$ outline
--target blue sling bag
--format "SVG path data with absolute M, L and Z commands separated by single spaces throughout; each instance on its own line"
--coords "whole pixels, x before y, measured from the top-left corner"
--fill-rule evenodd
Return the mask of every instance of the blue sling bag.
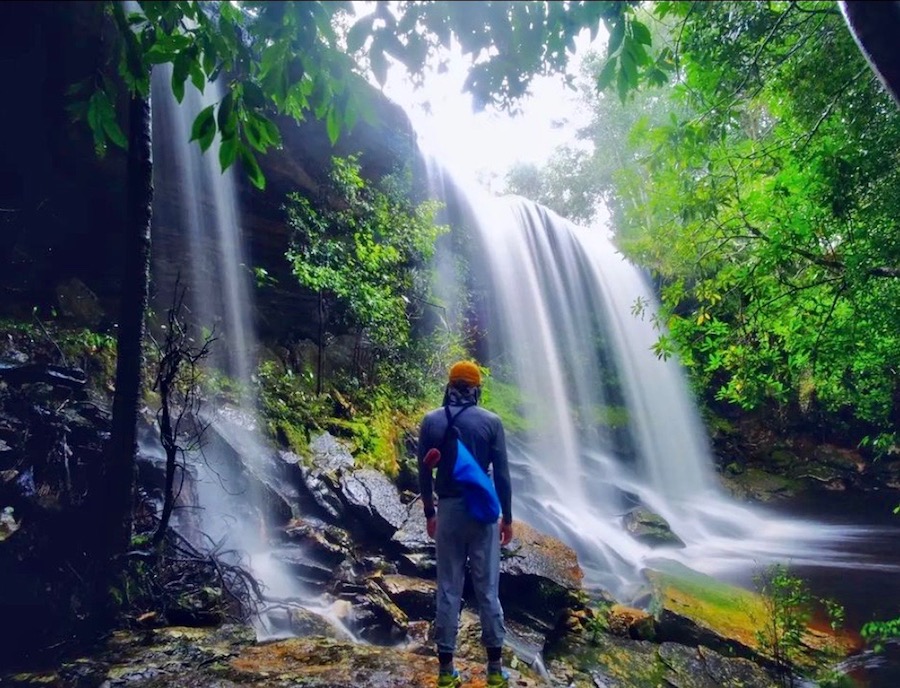
M 463 407 L 455 416 L 451 415 L 450 408 L 446 405 L 447 428 L 441 445 L 453 455 L 452 479 L 461 487 L 467 509 L 472 517 L 484 524 L 496 523 L 501 513 L 501 509 L 498 496 L 492 480 L 460 438 L 458 428 L 454 427 L 455 420 L 470 406 Z

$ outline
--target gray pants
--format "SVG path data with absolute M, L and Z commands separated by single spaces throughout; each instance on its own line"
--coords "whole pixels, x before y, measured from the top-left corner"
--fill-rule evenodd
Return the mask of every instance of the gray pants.
M 455 651 L 467 560 L 479 609 L 484 647 L 501 647 L 505 636 L 504 618 L 498 595 L 500 554 L 499 528 L 497 523 L 486 525 L 478 522 L 469 515 L 462 498 L 446 498 L 439 501 L 438 508 L 436 542 L 437 568 L 437 585 L 435 639 L 438 651 L 450 653 Z

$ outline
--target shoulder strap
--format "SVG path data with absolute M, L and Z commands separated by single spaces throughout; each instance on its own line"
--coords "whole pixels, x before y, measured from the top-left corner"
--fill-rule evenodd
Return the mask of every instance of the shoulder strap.
M 445 443 L 456 421 L 463 412 L 476 405 L 475 402 L 464 405 L 455 415 L 451 413 L 449 405 L 444 407 L 445 413 L 447 420 L 447 426 L 441 443 L 442 447 Z

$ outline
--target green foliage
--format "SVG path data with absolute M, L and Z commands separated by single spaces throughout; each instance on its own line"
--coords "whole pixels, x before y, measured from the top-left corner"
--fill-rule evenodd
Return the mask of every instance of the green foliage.
M 666 52 L 678 67 L 671 84 L 655 86 L 644 63 L 625 105 L 595 90 L 587 96 L 597 115 L 585 133 L 595 152 L 572 171 L 583 178 L 572 182 L 573 189 L 593 188 L 593 198 L 609 207 L 620 248 L 635 262 L 650 269 L 661 286 L 660 338 L 654 350 L 663 358 L 678 353 L 699 390 L 721 403 L 747 409 L 769 406 L 794 409 L 833 426 L 835 418 L 852 419 L 878 454 L 894 446 L 894 423 L 900 391 L 895 369 L 900 351 L 900 242 L 895 223 L 900 210 L 900 173 L 895 152 L 900 149 L 900 113 L 871 73 L 833 3 L 663 2 L 654 4 L 646 21 L 657 60 Z M 584 201 L 560 209 L 576 217 Z
M 377 469 L 390 477 L 397 477 L 404 451 L 403 442 L 405 435 L 417 426 L 417 419 L 400 412 L 388 397 L 380 396 L 373 399 L 370 410 L 359 415 L 353 420 L 334 420 L 331 425 L 350 431 L 352 448 L 357 464 Z
M 591 609 L 591 613 L 586 620 L 584 624 L 586 634 L 589 641 L 594 644 L 599 644 L 602 640 L 609 632 L 610 628 L 609 621 L 609 613 L 612 606 L 610 603 L 600 603 L 595 608 Z
M 524 413 L 524 400 L 520 389 L 515 385 L 492 376 L 487 369 L 483 369 L 483 391 L 482 402 L 485 407 L 500 416 L 503 422 L 506 432 L 512 434 L 523 433 L 529 429 L 527 419 Z
M 888 640 L 895 639 L 900 637 L 900 618 L 897 618 L 884 621 L 872 621 L 864 624 L 861 630 L 861 634 L 864 639 L 873 646 L 876 652 L 883 651 L 885 644 Z
M 399 175 L 385 177 L 377 185 L 366 182 L 362 176 L 357 157 L 334 158 L 330 177 L 331 193 L 347 202 L 345 207 L 334 207 L 328 200 L 318 203 L 298 194 L 292 194 L 286 207 L 289 223 L 294 233 L 288 257 L 301 284 L 314 291 L 329 293 L 345 306 L 355 327 L 364 329 L 369 339 L 377 345 L 399 349 L 409 346 L 411 316 L 426 299 L 428 286 L 423 270 L 432 254 L 437 236 L 446 229 L 433 224 L 438 205 L 431 201 L 416 205 L 409 198 L 409 179 Z
M 812 597 L 803 581 L 789 574 L 786 568 L 780 565 L 775 565 L 758 578 L 759 593 L 763 596 L 768 615 L 761 630 L 757 631 L 757 638 L 760 648 L 774 660 L 781 686 L 794 686 L 793 666 L 803 655 L 803 635 L 811 617 Z
M 281 144 L 281 136 L 271 114 L 284 114 L 301 121 L 308 112 L 325 121 L 333 143 L 344 129 L 370 113 L 359 89 L 362 79 L 354 70 L 354 63 L 344 50 L 336 27 L 345 21 L 352 6 L 345 2 L 229 3 L 208 4 L 187 2 L 138 2 L 136 11 L 127 11 L 122 3 L 108 3 L 108 10 L 119 30 L 120 43 L 118 73 L 132 96 L 147 97 L 153 65 L 171 64 L 171 89 L 179 102 L 184 98 L 187 81 L 202 92 L 209 81 L 225 80 L 225 94 L 219 102 L 202 110 L 194 121 L 191 136 L 205 152 L 218 134 L 220 138 L 219 158 L 223 171 L 239 159 L 253 184 L 264 189 L 265 179 L 255 156 Z M 118 96 L 115 81 L 102 74 L 77 83 L 70 91 L 73 117 L 86 121 L 93 132 L 98 153 L 110 142 L 124 148 L 127 142 L 116 120 L 114 105 Z
M 260 365 L 257 375 L 260 405 L 269 435 L 302 456 L 306 453 L 311 430 L 322 428 L 322 422 L 328 412 L 328 402 L 326 397 L 317 396 L 314 391 L 314 382 L 310 374 L 299 375 L 290 369 L 283 368 L 273 361 L 265 361 Z
M 794 673 L 798 666 L 808 666 L 808 648 L 804 640 L 817 605 L 824 608 L 831 629 L 836 632 L 842 627 L 844 619 L 844 608 L 832 600 L 816 598 L 802 579 L 791 574 L 786 566 L 776 563 L 756 578 L 759 592 L 764 601 L 766 616 L 756 636 L 760 649 L 774 660 L 778 679 L 781 685 L 793 687 L 795 683 Z M 841 656 L 838 647 L 825 647 L 823 656 L 817 659 L 822 666 L 815 668 L 816 678 L 823 680 L 825 685 L 841 685 L 841 674 L 831 669 L 830 665 Z
M 583 1 L 563 3 L 528 2 L 497 2 L 489 0 L 465 5 L 458 2 L 406 2 L 394 14 L 385 4 L 379 4 L 375 12 L 358 19 L 347 34 L 348 49 L 367 52 L 370 68 L 380 83 L 385 82 L 389 56 L 403 64 L 413 77 L 421 81 L 423 67 L 436 46 L 448 47 L 454 40 L 473 62 L 463 88 L 472 94 L 476 109 L 492 105 L 509 110 L 526 93 L 534 76 L 562 72 L 575 48 L 575 39 L 585 28 L 595 37 L 602 23 L 611 32 L 621 31 L 628 36 L 626 47 L 630 57 L 634 42 L 642 38 L 640 25 L 625 10 L 636 2 L 595 2 Z
M 58 320 L 39 321 L 35 308 L 35 319 L 31 322 L 9 319 L 0 320 L 0 335 L 14 347 L 27 355 L 31 360 L 77 367 L 84 371 L 89 385 L 102 392 L 108 392 L 115 375 L 116 359 L 116 341 L 113 335 L 83 327 L 73 328 Z

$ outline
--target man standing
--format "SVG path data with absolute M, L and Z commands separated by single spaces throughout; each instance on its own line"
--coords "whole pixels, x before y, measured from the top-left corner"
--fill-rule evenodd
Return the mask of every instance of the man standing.
M 443 406 L 426 414 L 421 424 L 418 448 L 419 480 L 429 536 L 436 540 L 437 586 L 435 637 L 440 665 L 438 687 L 460 686 L 462 682 L 453 662 L 467 562 L 479 608 L 483 642 L 487 653 L 487 686 L 508 687 L 508 678 L 502 667 L 501 653 L 505 632 L 503 613 L 499 599 L 500 546 L 508 544 L 512 537 L 511 490 L 503 425 L 498 416 L 478 406 L 481 393 L 481 375 L 477 364 L 463 360 L 451 367 Z M 467 505 L 463 485 L 454 478 L 455 453 L 447 450 L 448 434 L 458 438 L 486 474 L 492 473 L 503 521 L 484 522 L 473 515 Z M 438 472 L 432 481 L 432 469 L 436 467 Z M 438 499 L 437 510 L 434 501 L 435 491 Z

